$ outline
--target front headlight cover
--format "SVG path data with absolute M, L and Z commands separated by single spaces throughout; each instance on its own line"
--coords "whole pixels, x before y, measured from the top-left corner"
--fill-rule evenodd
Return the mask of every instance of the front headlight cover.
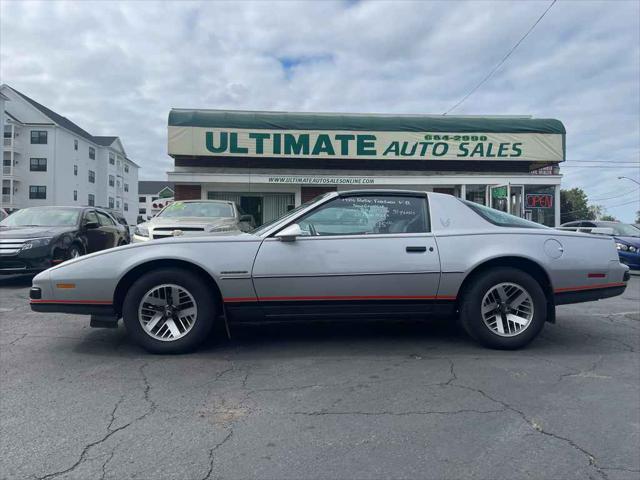
M 148 227 L 141 225 L 139 225 L 135 227 L 134 234 L 140 236 L 145 237 L 149 237 L 149 232 Z
M 21 250 L 28 250 L 34 248 L 42 247 L 46 246 L 50 244 L 53 237 L 41 237 L 39 238 L 29 239 L 22 245 Z

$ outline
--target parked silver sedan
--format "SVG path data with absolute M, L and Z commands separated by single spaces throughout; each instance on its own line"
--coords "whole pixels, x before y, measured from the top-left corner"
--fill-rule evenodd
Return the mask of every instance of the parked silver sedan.
M 194 350 L 207 336 L 216 322 L 297 321 L 355 318 L 429 317 L 435 315 L 456 315 L 471 336 L 488 347 L 504 349 L 522 348 L 538 335 L 546 322 L 555 322 L 555 305 L 596 300 L 622 294 L 629 276 L 628 268 L 620 263 L 612 238 L 551 229 L 450 195 L 406 191 L 373 190 L 329 193 L 250 233 L 224 233 L 200 237 L 183 237 L 127 246 L 71 260 L 34 277 L 30 303 L 34 311 L 89 314 L 93 326 L 115 326 L 122 317 L 129 335 L 145 349 L 161 354 Z
M 183 236 L 200 235 L 228 231 L 248 231 L 255 227 L 252 215 L 245 215 L 235 203 L 229 201 L 213 200 L 186 200 L 171 202 L 154 217 L 148 221 L 137 225 L 134 231 L 133 239 L 134 243 L 144 242 L 154 239 L 161 239 L 174 236 Z

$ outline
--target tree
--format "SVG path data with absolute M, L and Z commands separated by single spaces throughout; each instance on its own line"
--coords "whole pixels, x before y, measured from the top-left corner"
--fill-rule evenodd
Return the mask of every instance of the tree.
M 605 214 L 605 215 L 600 216 L 599 220 L 604 221 L 619 221 L 615 217 L 609 214 Z
M 574 188 L 569 190 L 561 190 L 560 201 L 561 217 L 560 221 L 563 223 L 579 220 L 594 220 L 601 211 L 601 207 L 589 207 L 586 193 L 580 188 Z

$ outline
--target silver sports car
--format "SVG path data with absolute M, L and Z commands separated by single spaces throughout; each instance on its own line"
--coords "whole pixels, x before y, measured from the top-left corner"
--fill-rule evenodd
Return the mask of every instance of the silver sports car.
M 30 294 L 33 311 L 90 314 L 92 326 L 114 327 L 122 317 L 129 335 L 144 348 L 157 354 L 190 351 L 206 338 L 215 322 L 299 321 L 340 318 L 424 318 L 435 315 L 456 315 L 468 333 L 479 342 L 491 348 L 514 349 L 526 345 L 539 334 L 546 321 L 555 322 L 555 305 L 590 301 L 622 294 L 629 278 L 628 268 L 619 262 L 614 240 L 607 237 L 551 229 L 453 196 L 409 191 L 372 190 L 328 193 L 249 233 L 223 233 L 200 237 L 180 237 L 121 247 L 68 261 L 35 276 Z

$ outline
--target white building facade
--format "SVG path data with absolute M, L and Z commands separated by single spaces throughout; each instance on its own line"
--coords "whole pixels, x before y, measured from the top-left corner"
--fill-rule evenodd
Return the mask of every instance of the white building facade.
M 453 117 L 449 116 L 259 112 L 173 109 L 169 114 L 168 137 L 168 152 L 175 160 L 174 170 L 168 173 L 168 180 L 174 183 L 175 199 L 218 199 L 234 201 L 259 224 L 270 221 L 323 192 L 359 189 L 403 189 L 447 193 L 550 226 L 558 226 L 560 219 L 560 182 L 559 165 L 565 158 L 565 128 L 559 120 L 507 116 Z
M 2 115 L 3 119 L 2 170 L 1 174 L 2 192 L 0 207 L 10 210 L 43 205 L 83 206 L 92 205 L 115 209 L 123 213 L 130 224 L 135 224 L 137 212 L 138 165 L 128 158 L 119 137 L 93 136 L 74 123 L 7 85 L 1 85 L 0 93 L 6 97 Z
M 138 181 L 138 219 L 142 221 L 148 220 L 161 210 L 169 202 L 173 201 L 174 194 L 173 183 L 164 181 Z

